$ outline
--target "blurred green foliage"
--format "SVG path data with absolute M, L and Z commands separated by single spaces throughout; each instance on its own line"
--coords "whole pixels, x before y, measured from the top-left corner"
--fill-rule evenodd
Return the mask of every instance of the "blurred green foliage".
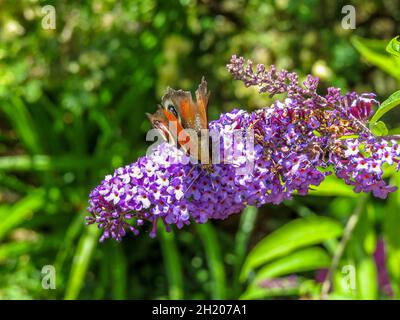
M 269 100 L 233 81 L 224 67 L 232 54 L 241 54 L 255 61 L 297 71 L 304 77 L 308 72 L 320 77 L 323 89 L 332 85 L 361 92 L 376 92 L 381 102 L 399 87 L 398 59 L 384 52 L 387 42 L 400 32 L 400 10 L 398 2 L 388 0 L 352 1 L 357 13 L 357 29 L 348 31 L 341 27 L 341 9 L 349 1 L 307 0 L 262 0 L 98 1 L 20 1 L 1 0 L 0 8 L 0 299 L 57 299 L 216 298 L 320 297 L 321 289 L 316 270 L 329 267 L 344 228 L 354 209 L 364 199 L 332 177 L 306 198 L 296 198 L 280 206 L 266 206 L 258 210 L 251 208 L 228 220 L 187 227 L 167 233 L 160 229 L 158 237 L 153 241 L 145 232 L 139 237 L 127 236 L 123 243 L 98 243 L 99 231 L 94 227 L 84 227 L 84 219 L 88 193 L 103 177 L 117 167 L 134 161 L 146 151 L 145 134 L 150 127 L 144 112 L 153 112 L 166 86 L 193 90 L 203 74 L 211 87 L 210 118 L 215 120 L 219 113 L 238 107 L 250 109 L 267 106 Z M 372 257 L 379 239 L 385 240 L 388 257 L 386 263 L 394 296 L 400 298 L 400 192 L 395 192 L 386 202 L 368 198 L 334 274 L 332 298 L 388 298 L 388 292 L 378 286 L 377 265 Z M 288 287 L 260 288 L 255 280 L 286 276 L 297 273 L 296 281 Z M 357 272 L 357 290 L 349 292 L 343 285 L 342 266 L 355 265 Z M 42 7 L 47 4 L 55 5 L 57 21 L 55 30 L 42 29 Z M 57 290 L 43 290 L 41 269 L 46 265 L 55 265 Z M 384 119 L 391 133 L 399 133 L 398 110 L 393 110 Z M 370 58 L 369 49 L 391 62 L 378 63 Z M 400 187 L 399 175 L 387 174 Z

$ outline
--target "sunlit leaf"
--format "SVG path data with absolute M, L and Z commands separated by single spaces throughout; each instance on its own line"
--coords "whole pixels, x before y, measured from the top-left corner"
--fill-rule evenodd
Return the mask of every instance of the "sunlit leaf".
M 355 36 L 351 38 L 351 41 L 354 46 L 366 60 L 375 65 L 397 79 L 400 79 L 400 64 L 395 57 L 387 55 L 385 51 L 386 42 L 384 41 L 371 39 L 366 39 L 359 37 Z
M 321 196 L 335 196 L 350 197 L 354 198 L 359 197 L 359 194 L 355 193 L 352 186 L 347 185 L 343 180 L 332 175 L 326 177 L 319 186 L 313 186 L 309 193 L 310 195 Z
M 400 104 L 400 90 L 389 96 L 389 98 L 384 101 L 380 106 L 369 122 L 370 126 L 376 123 L 382 116 L 395 107 Z
M 300 294 L 300 285 L 293 287 L 287 287 L 267 288 L 256 286 L 251 287 L 250 289 L 245 291 L 245 292 L 238 298 L 242 300 L 259 299 L 273 297 L 297 296 Z
M 400 41 L 398 40 L 399 36 L 398 36 L 394 38 L 387 44 L 386 51 L 394 55 L 395 56 L 400 57 Z
M 370 124 L 370 130 L 377 136 L 384 136 L 388 134 L 388 130 L 384 122 L 380 121 L 379 121 L 372 124 Z
M 400 298 L 400 241 L 399 233 L 400 219 L 400 192 L 398 189 L 396 192 L 390 195 L 388 203 L 387 210 L 385 210 L 384 228 L 385 242 L 385 247 L 387 254 L 387 265 L 388 271 L 391 281 L 391 285 L 396 297 L 396 298 Z M 400 185 L 400 173 L 396 173 L 392 179 L 392 183 L 398 186 Z
M 333 292 L 329 295 L 330 299 L 336 299 L 339 297 L 347 297 L 344 299 L 357 299 L 357 295 L 356 270 L 354 264 L 349 264 L 343 266 L 335 271 L 333 277 Z
M 297 251 L 289 255 L 273 261 L 260 269 L 256 274 L 254 281 L 259 281 L 263 279 L 278 277 L 284 275 L 301 272 L 319 269 L 327 268 L 330 264 L 330 258 L 326 251 L 321 248 L 314 247 Z
M 359 298 L 365 300 L 373 300 L 377 298 L 378 292 L 378 282 L 376 266 L 373 257 L 364 257 L 357 265 L 356 273 L 357 281 L 357 290 Z
M 271 279 L 296 273 L 326 268 L 330 265 L 330 257 L 322 248 L 318 248 L 309 248 L 298 251 L 272 262 L 268 264 L 257 272 L 255 277 L 249 285 L 245 292 L 241 297 L 243 299 L 249 299 L 262 296 L 265 297 L 266 295 L 277 294 L 276 290 L 266 289 L 261 286 L 263 282 Z M 281 295 L 283 295 L 294 289 L 290 287 L 280 291 Z
M 339 237 L 342 233 L 342 227 L 340 223 L 327 217 L 316 216 L 302 219 L 293 220 L 264 238 L 252 249 L 247 258 L 242 269 L 240 280 L 244 281 L 252 270 L 274 259 L 284 256 L 297 249 L 307 246 L 317 244 L 329 239 Z

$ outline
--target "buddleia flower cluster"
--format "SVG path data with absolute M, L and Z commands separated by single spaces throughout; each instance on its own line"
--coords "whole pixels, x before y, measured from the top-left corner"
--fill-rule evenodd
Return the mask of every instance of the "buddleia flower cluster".
M 261 94 L 267 93 L 271 97 L 277 94 L 286 94 L 285 99 L 277 100 L 270 106 L 259 109 L 251 113 L 236 109 L 209 123 L 209 129 L 220 133 L 224 140 L 219 149 L 222 155 L 228 149 L 235 149 L 233 160 L 212 164 L 212 171 L 205 171 L 201 165 L 193 164 L 185 152 L 166 142 L 158 145 L 152 153 L 140 158 L 135 162 L 117 169 L 90 192 L 87 222 L 91 224 L 95 223 L 104 230 L 100 241 L 111 237 L 119 241 L 128 231 L 138 235 L 143 224 L 153 238 L 156 234 L 157 226 L 160 221 L 168 230 L 172 224 L 181 229 L 192 222 L 204 223 L 210 219 L 225 219 L 234 214 L 239 213 L 248 205 L 260 206 L 269 203 L 278 204 L 297 195 L 305 196 L 313 186 L 318 186 L 326 176 L 334 174 L 357 192 L 372 193 L 375 197 L 384 198 L 397 189 L 384 181 L 382 167 L 393 164 L 399 170 L 400 150 L 397 141 L 375 136 L 368 128 L 367 122 L 379 105 L 374 94 L 341 93 L 338 88 L 329 88 L 325 97 L 317 93 L 318 79 L 309 75 L 300 85 L 298 75 L 285 70 L 277 71 L 274 66 L 267 68 L 261 64 L 256 66 L 240 57 L 233 56 L 227 68 L 234 78 L 243 82 L 247 87 L 256 86 Z M 251 144 L 244 140 L 235 141 L 229 133 L 238 132 L 245 137 L 251 129 L 254 136 Z

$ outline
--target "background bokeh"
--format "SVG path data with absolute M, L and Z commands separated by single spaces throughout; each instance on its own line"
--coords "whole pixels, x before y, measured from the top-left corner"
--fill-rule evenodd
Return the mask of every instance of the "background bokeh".
M 362 202 L 364 211 L 339 263 L 332 297 L 385 299 L 400 297 L 400 195 L 397 191 L 388 200 L 364 199 L 333 179 L 307 197 L 297 197 L 279 206 L 268 205 L 256 210 L 252 208 L 225 221 L 213 221 L 203 225 L 193 225 L 167 234 L 161 229 L 156 239 L 151 239 L 146 230 L 138 237 L 128 235 L 121 244 L 112 240 L 98 244 L 99 232 L 94 226 L 86 227 L 84 221 L 89 192 L 113 169 L 136 160 L 148 147 L 145 138 L 149 124 L 144 112 L 153 112 L 166 86 L 194 91 L 202 75 L 206 76 L 211 92 L 209 117 L 216 120 L 220 113 L 239 107 L 248 110 L 268 106 L 271 100 L 233 80 L 225 68 L 232 54 L 240 54 L 257 62 L 297 71 L 302 77 L 309 73 L 321 78 L 321 92 L 331 85 L 359 92 L 376 92 L 381 102 L 399 88 L 400 76 L 395 67 L 379 68 L 372 56 L 391 60 L 384 51 L 385 44 L 400 32 L 400 5 L 398 1 L 259 0 L 101 1 L 46 1 L 0 0 L 0 299 L 71 299 L 224 298 L 253 297 L 318 298 L 325 269 L 329 267 L 330 259 L 302 269 L 285 269 L 275 281 L 266 284 L 252 297 L 246 284 L 238 281 L 241 266 L 250 249 L 263 238 L 293 219 L 314 216 L 327 216 L 344 226 L 357 205 Z M 340 269 L 341 265 L 356 265 L 358 289 L 347 293 L 340 289 Z M 348 3 L 356 7 L 357 22 L 355 31 L 341 28 L 341 8 Z M 43 290 L 41 269 L 46 265 L 54 265 L 58 284 L 55 290 Z M 42 29 L 42 6 L 52 3 L 56 10 L 56 30 Z M 393 111 L 384 118 L 393 133 L 400 124 L 399 112 Z M 318 244 L 331 258 L 341 238 Z M 398 176 L 387 173 L 393 184 L 400 185 Z

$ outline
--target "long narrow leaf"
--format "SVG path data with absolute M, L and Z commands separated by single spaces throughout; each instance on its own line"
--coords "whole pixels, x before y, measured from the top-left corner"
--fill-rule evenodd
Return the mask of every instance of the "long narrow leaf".
M 0 158 L 0 170 L 17 171 L 29 171 L 33 170 L 38 171 L 61 170 L 80 170 L 84 168 L 90 168 L 106 162 L 106 158 L 89 158 L 71 155 L 59 157 L 53 157 L 46 155 L 36 155 L 32 156 L 24 155 L 19 155 L 15 156 L 5 156 Z
M 248 206 L 243 212 L 241 216 L 238 233 L 236 234 L 235 241 L 236 264 L 240 268 L 244 258 L 249 238 L 254 226 L 257 214 L 257 208 L 252 206 Z
M 85 232 L 80 239 L 75 255 L 73 259 L 71 270 L 66 288 L 65 299 L 72 300 L 77 298 L 81 289 L 83 285 L 88 268 L 94 251 L 97 245 L 98 239 L 100 234 L 100 230 L 94 226 L 89 226 Z
M 302 219 L 293 220 L 267 236 L 258 243 L 249 254 L 242 269 L 240 280 L 243 282 L 251 271 L 265 263 L 288 254 L 295 250 L 303 247 L 320 243 L 329 239 L 339 237 L 342 233 L 342 225 L 336 221 L 326 217 L 319 217 L 310 217 Z
M 45 194 L 43 190 L 37 190 L 32 193 L 21 199 L 14 204 L 6 207 L 6 210 L 2 211 L 0 215 L 0 240 L 13 228 L 17 226 L 23 222 L 35 212 L 41 208 L 45 203 Z
M 375 262 L 372 257 L 366 257 L 357 264 L 356 274 L 357 280 L 357 290 L 359 298 L 365 300 L 375 300 L 378 295 L 378 285 L 377 272 Z
M 203 243 L 208 263 L 213 281 L 213 286 L 212 295 L 213 299 L 225 299 L 227 294 L 226 287 L 226 278 L 223 260 L 222 258 L 220 246 L 217 237 L 217 235 L 213 227 L 209 222 L 205 224 L 197 224 L 197 230 Z
M 385 54 L 385 44 L 383 41 L 371 39 L 365 39 L 358 37 L 352 37 L 351 41 L 354 46 L 366 60 L 375 65 L 397 79 L 400 80 L 399 64 L 394 57 Z
M 298 251 L 270 263 L 258 271 L 255 277 L 241 297 L 241 299 L 249 299 L 262 296 L 270 295 L 270 291 L 266 292 L 266 289 L 261 287 L 263 281 L 279 277 L 296 273 L 320 269 L 329 267 L 330 263 L 330 256 L 321 248 L 314 247 L 316 248 L 309 248 Z M 287 295 L 290 288 L 284 291 L 280 294 Z
M 235 253 L 234 276 L 234 283 L 235 291 L 238 292 L 239 288 L 239 280 L 240 271 L 244 261 L 250 236 L 254 228 L 255 223 L 257 215 L 257 208 L 252 206 L 248 206 L 243 212 L 240 219 L 239 229 L 236 235 L 235 240 Z
M 110 262 L 110 267 L 112 284 L 111 289 L 112 287 L 112 293 L 113 299 L 120 300 L 126 299 L 127 283 L 127 268 L 125 256 L 120 244 L 118 243 L 111 243 L 111 251 L 109 255 L 110 259 L 109 264 Z
M 169 299 L 184 299 L 183 277 L 183 273 L 180 255 L 175 240 L 174 234 L 172 231 L 168 233 L 161 225 L 159 226 L 160 242 L 167 276 L 169 284 Z
M 387 44 L 386 51 L 395 56 L 400 58 L 400 45 L 399 36 L 398 36 L 394 38 Z
M 255 277 L 255 281 L 259 281 L 263 279 L 278 277 L 284 275 L 301 272 L 325 268 L 329 267 L 330 263 L 330 258 L 326 251 L 321 248 L 315 247 L 311 248 L 307 248 L 293 253 L 289 255 L 274 261 L 268 264 L 264 267 L 260 269 L 257 273 Z
M 395 107 L 400 104 L 400 90 L 389 96 L 389 98 L 384 101 L 380 106 L 369 122 L 370 126 L 378 121 L 384 114 L 388 112 Z
M 31 116 L 24 102 L 20 97 L 16 95 L 12 95 L 10 102 L 7 101 L 2 103 L 1 106 L 7 116 L 18 134 L 21 140 L 27 148 L 29 150 L 34 154 L 41 153 L 41 146 L 38 138 L 36 132 L 35 126 Z
M 384 222 L 385 248 L 387 252 L 387 265 L 388 271 L 391 281 L 391 286 L 397 299 L 400 299 L 400 239 L 399 235 L 400 215 L 400 192 L 398 189 L 396 192 L 390 195 Z M 396 173 L 393 177 L 392 181 L 395 185 L 400 186 L 400 173 Z

